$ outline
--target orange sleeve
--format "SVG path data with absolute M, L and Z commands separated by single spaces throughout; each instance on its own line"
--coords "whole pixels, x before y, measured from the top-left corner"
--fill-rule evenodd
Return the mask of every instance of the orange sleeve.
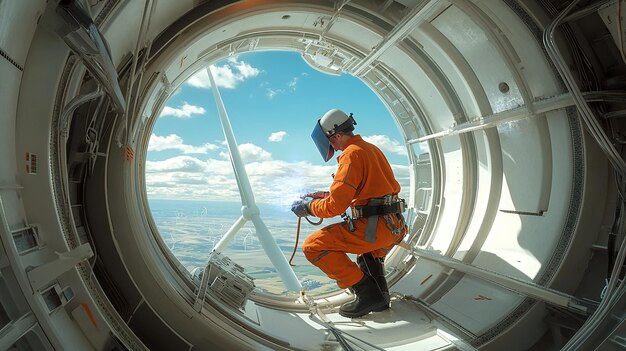
M 330 189 L 330 195 L 323 199 L 313 200 L 310 204 L 311 213 L 318 218 L 329 218 L 337 216 L 345 212 L 350 205 L 360 187 L 363 177 L 363 161 L 356 152 L 349 152 L 341 155 L 337 171 Z

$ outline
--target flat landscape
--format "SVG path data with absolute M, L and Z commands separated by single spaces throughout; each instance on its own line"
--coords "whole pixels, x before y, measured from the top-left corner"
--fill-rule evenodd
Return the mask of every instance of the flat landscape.
M 208 257 L 214 246 L 241 215 L 241 203 L 171 200 L 161 200 L 151 199 L 149 203 L 153 218 L 164 242 L 185 268 L 190 272 L 197 267 L 205 267 Z M 238 233 L 223 253 L 236 263 L 242 266 L 247 274 L 254 278 L 256 287 L 270 293 L 283 294 L 285 289 L 274 267 L 261 246 L 252 223 L 248 221 Z M 297 228 L 297 219 L 289 209 L 268 205 L 259 205 L 262 218 L 287 260 L 291 256 L 295 243 Z M 319 229 L 302 220 L 298 249 L 292 263 L 296 265 L 293 270 L 302 284 L 310 294 L 324 293 L 338 289 L 334 280 L 329 279 L 323 272 L 308 262 L 302 253 L 301 249 L 304 238 Z M 324 225 L 338 220 L 325 220 Z

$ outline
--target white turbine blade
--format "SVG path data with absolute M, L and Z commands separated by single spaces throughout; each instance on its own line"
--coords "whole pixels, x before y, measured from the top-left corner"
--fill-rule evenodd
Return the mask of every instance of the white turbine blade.
M 243 163 L 241 158 L 231 125 L 218 89 L 209 66 L 206 69 L 219 113 L 220 120 L 230 153 L 233 168 L 242 200 L 242 215 L 215 247 L 222 250 L 228 243 L 245 222 L 247 220 L 252 220 L 261 244 L 266 254 L 276 269 L 285 287 L 291 291 L 300 292 L 302 287 L 293 270 L 280 250 L 273 237 L 259 215 L 259 210 L 255 203 L 253 192 Z
M 215 246 L 214 245 L 213 251 L 219 253 L 223 251 L 230 242 L 231 242 L 235 235 L 243 226 L 247 221 L 247 220 L 244 216 L 240 216 L 236 222 L 229 229 Z
M 244 165 L 242 161 L 230 122 L 220 94 L 209 66 L 206 69 L 212 88 L 213 93 L 219 113 L 220 120 L 228 147 L 232 165 L 242 201 L 243 206 L 252 206 L 255 204 L 254 197 L 250 183 Z
M 278 273 L 285 287 L 291 291 L 297 292 L 301 291 L 302 287 L 295 273 L 264 223 L 258 214 L 254 214 L 251 219 L 255 227 L 257 235 L 262 246 Z

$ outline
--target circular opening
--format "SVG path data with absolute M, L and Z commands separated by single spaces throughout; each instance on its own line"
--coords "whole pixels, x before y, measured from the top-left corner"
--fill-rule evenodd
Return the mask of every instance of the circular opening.
M 387 156 L 402 187 L 401 197 L 409 198 L 409 174 L 407 152 L 398 129 L 388 110 L 375 93 L 359 79 L 349 75 L 328 75 L 312 68 L 296 52 L 268 51 L 232 56 L 216 63 L 212 71 L 225 106 L 260 216 L 285 257 L 289 259 L 296 243 L 297 219 L 290 210 L 290 204 L 303 193 L 328 189 L 337 166 L 334 159 L 325 164 L 310 137 L 315 122 L 330 108 L 339 108 L 353 113 L 358 124 L 356 132 L 380 147 Z M 240 188 L 236 179 L 207 72 L 203 69 L 193 75 L 170 96 L 152 130 L 146 161 L 146 189 L 153 218 L 165 245 L 188 271 L 193 273 L 203 269 L 213 248 L 235 224 L 242 215 Z M 249 220 L 236 233 L 222 252 L 254 278 L 257 289 L 274 295 L 288 292 L 259 241 L 254 225 Z M 300 249 L 304 238 L 319 228 L 302 221 L 297 252 L 293 260 L 295 274 L 306 289 L 313 295 L 337 290 L 335 282 L 306 260 Z M 336 218 L 323 220 L 324 226 L 342 219 Z

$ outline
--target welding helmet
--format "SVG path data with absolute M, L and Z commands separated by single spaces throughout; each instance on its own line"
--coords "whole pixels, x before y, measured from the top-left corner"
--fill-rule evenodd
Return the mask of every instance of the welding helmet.
M 351 113 L 349 116 L 339 109 L 332 109 L 326 112 L 322 118 L 318 120 L 311 135 L 314 142 L 325 162 L 331 159 L 335 152 L 330 143 L 329 138 L 335 134 L 341 132 L 350 132 L 354 130 L 354 126 L 356 123 Z

